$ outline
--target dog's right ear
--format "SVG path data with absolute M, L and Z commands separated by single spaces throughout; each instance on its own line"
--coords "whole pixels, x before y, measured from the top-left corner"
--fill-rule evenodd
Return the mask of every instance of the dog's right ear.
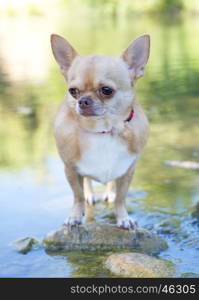
M 56 34 L 52 34 L 51 37 L 51 45 L 53 54 L 55 58 L 61 69 L 62 73 L 66 74 L 71 64 L 74 59 L 78 54 L 76 50 L 72 47 L 68 41 L 62 37 Z

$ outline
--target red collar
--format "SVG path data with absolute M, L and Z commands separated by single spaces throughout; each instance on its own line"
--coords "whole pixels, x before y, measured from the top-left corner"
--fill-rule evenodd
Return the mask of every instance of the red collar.
M 124 122 L 130 122 L 131 120 L 134 116 L 134 109 L 132 109 L 128 117 Z
M 127 119 L 124 120 L 124 123 L 130 122 L 133 118 L 134 116 L 134 109 L 132 109 Z M 95 132 L 99 134 L 103 134 L 112 133 L 114 129 L 113 127 L 112 129 L 107 131 Z

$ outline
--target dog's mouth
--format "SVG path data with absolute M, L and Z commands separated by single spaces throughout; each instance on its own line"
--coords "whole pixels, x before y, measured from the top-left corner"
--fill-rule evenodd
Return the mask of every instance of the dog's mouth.
M 104 109 L 95 109 L 92 107 L 85 108 L 83 109 L 78 106 L 77 108 L 76 106 L 76 113 L 84 117 L 88 117 L 86 118 L 93 117 L 99 117 L 103 116 L 105 112 Z
M 97 116 L 97 114 L 95 113 L 96 112 L 91 109 L 79 109 L 78 112 L 79 114 L 86 117 Z

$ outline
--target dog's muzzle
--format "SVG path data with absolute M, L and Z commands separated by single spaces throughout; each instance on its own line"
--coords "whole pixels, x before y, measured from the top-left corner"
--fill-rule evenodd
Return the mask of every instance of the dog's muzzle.
M 94 102 L 91 98 L 85 97 L 83 97 L 78 100 L 79 109 L 79 113 L 84 116 L 95 116 L 96 114 L 94 110 Z

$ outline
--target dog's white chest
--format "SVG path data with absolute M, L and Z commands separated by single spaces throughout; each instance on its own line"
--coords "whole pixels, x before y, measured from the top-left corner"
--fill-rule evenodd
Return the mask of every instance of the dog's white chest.
M 106 183 L 119 177 L 123 175 L 128 169 L 132 163 L 136 160 L 137 156 L 128 152 L 127 146 L 121 143 L 119 139 L 109 134 L 100 134 L 98 135 L 92 135 L 88 139 L 88 148 L 83 154 L 80 160 L 77 164 L 77 168 L 81 175 L 85 176 L 89 176 L 98 181 L 102 183 Z

